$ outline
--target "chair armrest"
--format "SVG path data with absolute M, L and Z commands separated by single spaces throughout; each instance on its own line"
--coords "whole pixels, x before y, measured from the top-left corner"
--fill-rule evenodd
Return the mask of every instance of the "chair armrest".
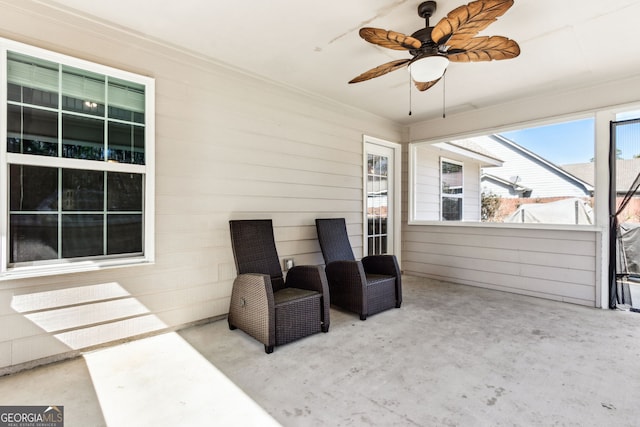
M 396 295 L 396 307 L 399 307 L 402 302 L 402 283 L 401 272 L 398 264 L 397 259 L 394 255 L 373 255 L 362 258 L 362 261 L 365 272 L 371 274 L 377 274 L 393 276 L 395 277 Z
M 229 325 L 239 328 L 268 346 L 275 346 L 275 305 L 273 291 L 269 275 L 247 273 L 238 275 L 234 281 L 231 296 L 228 319 Z
M 363 258 L 362 261 L 365 273 L 373 274 L 388 275 L 396 277 L 400 277 L 400 270 L 395 255 L 371 255 Z

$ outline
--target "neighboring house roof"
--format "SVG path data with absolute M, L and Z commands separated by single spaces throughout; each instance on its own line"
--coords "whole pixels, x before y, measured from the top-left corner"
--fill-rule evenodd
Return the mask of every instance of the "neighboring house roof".
M 463 139 L 465 140 L 460 140 L 438 143 L 433 144 L 433 146 L 471 159 L 479 161 L 482 167 L 497 167 L 502 166 L 504 162 L 486 149 L 469 139 Z
M 549 168 L 556 171 L 565 176 L 570 180 L 576 181 L 578 184 L 582 185 L 590 191 L 595 190 L 592 184 L 577 177 L 568 172 L 558 165 L 527 149 L 513 141 L 506 138 L 500 135 L 492 135 L 493 137 L 503 141 L 507 144 L 511 145 L 515 150 L 518 150 L 527 155 L 533 158 L 537 161 L 543 164 Z
M 627 191 L 632 185 L 640 170 L 640 158 L 636 158 L 632 159 L 621 159 L 616 161 L 616 189 L 617 193 L 626 193 Z M 593 162 L 583 163 L 563 165 L 562 168 L 573 175 L 593 185 L 595 182 L 595 166 Z

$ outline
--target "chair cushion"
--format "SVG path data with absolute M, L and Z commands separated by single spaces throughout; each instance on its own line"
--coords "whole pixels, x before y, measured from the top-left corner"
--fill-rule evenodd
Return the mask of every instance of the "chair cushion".
M 381 283 L 379 282 L 391 281 L 394 285 L 395 283 L 395 278 L 396 277 L 387 275 L 371 274 L 366 274 L 366 278 L 367 286 L 375 285 Z
M 274 293 L 274 301 L 276 306 L 277 306 L 309 298 L 319 297 L 322 295 L 315 291 L 308 290 L 290 287 L 288 287 L 275 292 Z

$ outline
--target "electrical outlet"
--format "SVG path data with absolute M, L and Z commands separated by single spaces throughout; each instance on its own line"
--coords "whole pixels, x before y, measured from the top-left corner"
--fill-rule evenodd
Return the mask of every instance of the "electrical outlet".
M 284 262 L 284 270 L 287 271 L 294 267 L 294 259 L 292 258 L 287 258 L 289 259 L 284 259 L 283 264 Z

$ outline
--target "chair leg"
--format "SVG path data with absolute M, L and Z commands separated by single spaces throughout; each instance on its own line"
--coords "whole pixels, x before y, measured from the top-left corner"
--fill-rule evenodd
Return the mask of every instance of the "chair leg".
M 265 347 L 265 351 L 267 354 L 271 354 L 273 352 L 274 348 L 274 346 L 270 346 L 266 345 L 263 347 Z
M 238 328 L 230 323 L 228 325 L 230 330 L 234 330 Z
M 321 329 L 323 333 L 327 333 L 329 330 L 329 325 L 322 324 Z
M 396 306 L 394 307 L 399 308 L 401 307 L 401 302 L 396 302 Z
M 365 314 L 360 314 L 360 319 L 361 321 L 365 321 L 367 319 L 367 315 Z

